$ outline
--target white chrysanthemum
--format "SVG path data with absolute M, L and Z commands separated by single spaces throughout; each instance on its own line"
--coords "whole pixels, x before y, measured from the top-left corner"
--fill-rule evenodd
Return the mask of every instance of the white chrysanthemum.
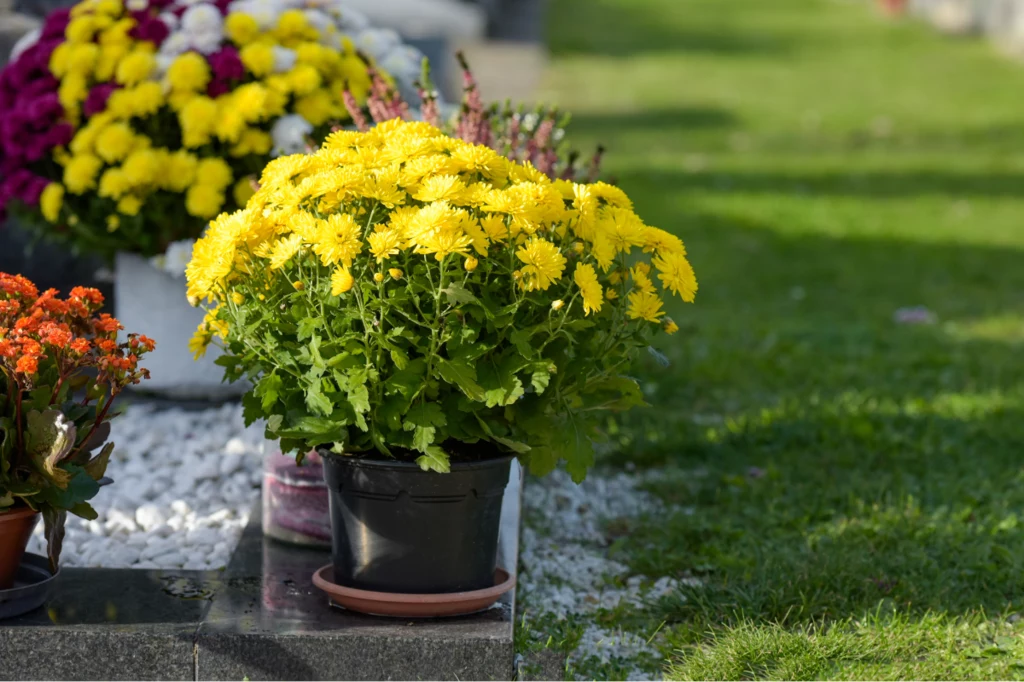
M 365 15 L 358 11 L 345 6 L 342 2 L 334 2 L 335 12 L 339 19 L 339 27 L 349 32 L 356 33 L 370 28 L 370 21 Z
M 271 132 L 273 143 L 273 152 L 275 156 L 300 153 L 306 150 L 307 142 L 306 137 L 313 132 L 313 125 L 299 114 L 291 114 L 279 118 L 274 122 Z
M 335 21 L 327 14 L 319 9 L 314 8 L 304 9 L 304 14 L 309 24 L 321 32 L 329 30 L 335 30 L 336 26 Z
M 420 72 L 422 61 L 424 57 L 421 51 L 414 47 L 407 45 L 399 45 L 387 53 L 379 62 L 380 66 L 387 72 L 398 79 L 408 81 L 415 81 Z
M 206 3 L 201 3 L 191 6 L 183 15 L 181 21 L 181 30 L 192 35 L 215 32 L 223 32 L 223 19 L 219 10 L 213 5 Z
M 371 56 L 376 60 L 380 60 L 392 50 L 401 44 L 401 40 L 397 32 L 391 29 L 368 29 L 358 33 L 355 38 L 355 43 L 358 48 Z
M 273 58 L 273 71 L 276 73 L 284 73 L 290 70 L 294 67 L 297 60 L 297 54 L 294 50 L 277 45 L 272 46 Z
M 180 23 L 178 16 L 170 12 L 161 12 L 158 17 L 167 27 L 172 32 L 178 30 Z
M 191 49 L 191 40 L 184 32 L 176 32 L 169 35 L 160 46 L 160 54 L 169 56 L 173 58 Z
M 192 47 L 197 51 L 205 55 L 210 55 L 219 50 L 223 43 L 224 36 L 222 32 L 218 31 L 206 31 L 192 36 L 191 41 Z

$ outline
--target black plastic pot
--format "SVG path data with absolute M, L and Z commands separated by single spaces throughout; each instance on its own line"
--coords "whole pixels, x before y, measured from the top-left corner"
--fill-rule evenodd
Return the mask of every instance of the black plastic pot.
M 450 473 L 425 472 L 415 463 L 340 456 L 321 450 L 325 478 L 330 494 L 334 579 L 337 584 L 367 590 L 400 593 L 440 593 L 482 589 L 493 585 L 503 493 L 509 479 L 511 456 L 470 463 L 452 463 Z

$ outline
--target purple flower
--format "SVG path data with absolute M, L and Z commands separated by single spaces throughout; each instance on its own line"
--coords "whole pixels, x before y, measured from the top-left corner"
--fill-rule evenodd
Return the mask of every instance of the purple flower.
M 207 97 L 215 98 L 221 95 L 225 94 L 231 90 L 230 86 L 226 81 L 214 78 L 207 86 Z
M 44 38 L 59 38 L 63 40 L 64 36 L 65 30 L 70 20 L 70 10 L 66 7 L 55 11 L 48 15 L 44 24 L 41 36 Z
M 37 125 L 41 124 L 46 125 L 63 113 L 63 108 L 56 93 L 50 93 L 35 98 L 27 102 L 26 111 L 29 118 L 33 120 Z
M 132 14 L 136 21 L 136 25 L 132 30 L 130 35 L 138 40 L 149 41 L 158 46 L 166 39 L 169 34 L 169 30 L 166 24 L 161 20 L 152 16 L 145 12 L 133 12 Z
M 92 116 L 103 111 L 111 94 L 118 86 L 112 83 L 106 83 L 92 88 L 87 97 L 83 107 L 83 110 L 86 116 Z
M 240 80 L 244 77 L 245 73 L 243 64 L 240 59 L 238 52 L 233 46 L 225 46 L 209 57 L 209 62 L 213 72 L 215 80 L 231 81 L 232 80 Z

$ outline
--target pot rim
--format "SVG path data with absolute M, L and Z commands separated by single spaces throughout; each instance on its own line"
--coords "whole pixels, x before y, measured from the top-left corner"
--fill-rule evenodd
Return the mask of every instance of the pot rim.
M 20 519 L 29 516 L 37 515 L 41 512 L 32 509 L 32 508 L 26 505 L 17 505 L 5 511 L 0 511 L 0 521 L 11 521 Z
M 340 461 L 358 463 L 355 465 L 367 468 L 385 470 L 414 471 L 426 474 L 435 474 L 438 472 L 424 471 L 416 462 L 405 462 L 392 459 L 355 457 L 350 455 L 342 455 L 331 452 L 325 448 L 318 448 L 316 452 L 325 460 L 330 459 Z M 498 466 L 517 458 L 516 454 L 507 454 L 500 457 L 490 458 L 474 462 L 462 462 L 450 461 L 451 472 L 483 469 Z

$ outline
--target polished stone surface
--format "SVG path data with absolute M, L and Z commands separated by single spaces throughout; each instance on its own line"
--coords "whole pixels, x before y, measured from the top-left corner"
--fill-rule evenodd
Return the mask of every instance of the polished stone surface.
M 294 547 L 264 537 L 255 524 L 246 531 L 225 573 L 223 584 L 198 632 L 198 679 L 224 680 L 301 679 L 510 679 L 512 675 L 514 592 L 507 594 L 493 608 L 478 614 L 446 619 L 403 620 L 363 615 L 329 605 L 327 598 L 311 584 L 312 572 L 331 561 L 329 551 Z M 506 492 L 499 565 L 515 566 L 518 544 L 520 489 L 518 469 Z
M 312 572 L 330 561 L 329 552 L 285 545 L 263 537 L 259 524 L 260 510 L 256 509 L 229 566 L 223 571 L 152 571 L 133 569 L 63 569 L 52 599 L 41 609 L 0 623 L 0 679 L 158 679 L 249 680 L 276 679 L 511 679 L 513 672 L 514 590 L 488 611 L 458 618 L 411 620 L 366 616 L 334 607 L 311 583 Z M 503 505 L 499 566 L 516 567 L 521 485 L 517 466 Z
M 82 569 L 69 568 L 61 570 L 54 597 L 42 608 L 14 619 L 0 622 L 0 679 L 58 679 L 79 680 L 102 679 L 192 679 L 194 675 L 193 637 L 217 589 L 218 574 L 192 571 L 152 571 L 129 569 Z

